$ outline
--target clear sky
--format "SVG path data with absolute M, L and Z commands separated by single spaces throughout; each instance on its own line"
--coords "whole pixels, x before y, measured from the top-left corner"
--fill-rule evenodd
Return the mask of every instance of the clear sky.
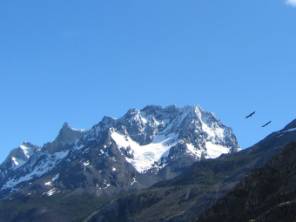
M 181 106 L 198 104 L 205 109 L 213 112 L 226 124 L 233 128 L 242 147 L 248 147 L 271 132 L 281 128 L 296 117 L 295 85 L 296 81 L 296 1 L 274 0 L 143 0 L 110 0 L 106 1 L 94 0 L 25 0 L 10 0 L 0 2 L 0 133 L 0 161 L 4 158 L 12 148 L 16 147 L 24 140 L 40 145 L 54 138 L 65 120 L 77 128 L 89 128 L 96 123 L 105 115 L 119 117 L 132 107 L 141 108 L 149 104 L 165 105 L 174 104 Z M 255 118 L 245 121 L 244 116 L 254 110 L 258 110 Z M 259 128 L 263 123 L 273 119 L 273 124 L 265 129 Z

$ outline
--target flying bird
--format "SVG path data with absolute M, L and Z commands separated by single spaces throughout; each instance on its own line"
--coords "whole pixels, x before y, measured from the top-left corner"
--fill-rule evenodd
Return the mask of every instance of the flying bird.
M 263 125 L 262 124 L 262 128 L 263 128 L 271 124 L 273 122 L 271 121 L 268 122 Z
M 255 116 L 256 111 L 255 111 L 251 113 L 244 118 L 248 119 L 251 118 L 254 114 Z

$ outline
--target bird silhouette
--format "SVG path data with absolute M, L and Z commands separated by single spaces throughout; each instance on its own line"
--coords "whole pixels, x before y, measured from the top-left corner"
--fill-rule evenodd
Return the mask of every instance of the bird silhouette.
M 248 119 L 255 115 L 256 111 L 255 111 L 251 113 L 244 118 Z
M 262 128 L 264 128 L 272 123 L 272 121 L 270 121 L 268 122 L 263 125 L 262 124 Z

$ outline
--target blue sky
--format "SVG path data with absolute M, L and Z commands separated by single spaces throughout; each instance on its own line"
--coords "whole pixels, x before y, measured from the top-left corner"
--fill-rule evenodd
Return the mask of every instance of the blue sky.
M 28 141 L 40 145 L 54 138 L 65 120 L 77 128 L 88 128 L 95 124 L 105 115 L 119 117 L 131 107 L 140 108 L 148 104 L 168 105 L 175 104 L 180 106 L 198 104 L 205 109 L 213 112 L 226 124 L 233 128 L 242 147 L 248 147 L 271 132 L 279 129 L 296 117 L 295 83 L 296 79 L 296 26 L 296 1 L 274 0 L 184 0 L 151 0 L 147 1 L 131 0 L 86 1 L 44 0 L 13 1 L 0 1 L 0 124 L 0 160 L 4 159 L 8 152 L 23 141 Z M 255 118 L 248 121 L 243 116 L 256 109 L 258 113 Z M 274 120 L 269 128 L 261 129 L 260 125 L 269 120 Z

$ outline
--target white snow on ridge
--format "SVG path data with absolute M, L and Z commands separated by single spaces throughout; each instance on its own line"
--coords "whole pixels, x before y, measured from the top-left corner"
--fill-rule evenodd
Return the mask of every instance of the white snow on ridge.
M 23 144 L 21 145 L 20 146 L 20 147 L 22 150 L 24 154 L 27 158 L 31 158 L 30 157 L 32 154 L 32 149 L 29 147 Z
M 166 154 L 167 154 L 171 147 L 176 144 L 175 140 L 177 135 L 171 134 L 166 137 L 164 136 L 156 136 L 153 142 L 149 144 L 145 145 L 141 145 L 136 142 L 129 137 L 121 134 L 115 131 L 113 131 L 111 135 L 112 138 L 119 148 L 123 148 L 130 152 L 133 156 L 133 158 L 126 157 L 126 160 L 133 165 L 138 172 L 142 173 L 148 170 L 152 167 L 154 163 L 158 161 Z
M 50 189 L 48 192 L 46 192 L 47 197 L 48 195 L 49 197 L 54 195 L 57 191 L 57 189 L 55 188 Z
M 224 136 L 224 129 L 220 128 L 211 128 L 201 120 L 202 124 L 202 129 L 208 134 L 210 138 L 215 139 L 216 137 L 221 138 L 225 137 Z
M 11 160 L 12 160 L 15 167 L 13 168 L 17 168 L 21 166 L 25 163 L 24 161 L 17 158 L 13 156 L 12 155 Z
M 286 134 L 287 133 L 296 132 L 296 128 L 290 128 L 292 129 L 283 130 L 276 132 L 280 135 L 277 136 L 280 137 Z
M 225 131 L 224 129 L 220 127 L 214 128 L 215 127 L 211 127 L 207 124 L 207 120 L 204 119 L 202 113 L 203 111 L 198 107 L 196 107 L 195 110 L 195 112 L 198 117 L 200 121 L 202 126 L 202 130 L 205 132 L 206 132 L 210 139 L 212 139 L 212 140 L 217 138 L 222 139 L 225 137 Z
M 59 178 L 60 174 L 59 173 L 55 175 L 52 179 L 53 182 L 57 180 Z
M 82 129 L 74 128 L 70 127 L 71 130 L 79 132 L 86 132 L 88 130 L 86 129 Z
M 188 153 L 194 157 L 198 159 L 199 157 L 200 159 L 202 155 L 202 151 L 200 149 L 196 149 L 193 145 L 194 144 L 186 144 L 187 148 L 186 152 L 187 150 L 187 154 Z
M 84 167 L 86 167 L 90 165 L 90 161 L 88 161 L 90 160 L 86 161 L 82 163 Z
M 292 132 L 296 131 L 296 128 L 293 128 L 283 131 L 284 133 L 288 132 Z
M 205 155 L 204 158 L 209 159 L 214 159 L 219 157 L 223 154 L 226 154 L 230 152 L 230 148 L 221 145 L 215 144 L 213 143 L 208 141 L 205 145 L 206 150 L 204 152 Z M 186 144 L 187 148 L 187 153 L 191 154 L 194 157 L 198 159 L 202 157 L 203 152 L 202 150 L 195 147 L 194 146 L 193 144 Z
M 52 186 L 52 181 L 48 181 L 43 184 L 46 186 Z
M 46 159 L 45 161 L 41 161 L 41 163 L 34 168 L 31 172 L 21 177 L 17 178 L 13 178 L 9 180 L 2 186 L 1 190 L 9 189 L 14 187 L 23 182 L 29 181 L 35 178 L 39 178 L 40 177 L 51 170 L 63 159 L 68 155 L 69 151 L 61 151 L 63 152 L 58 152 L 52 155 L 49 155 Z
M 207 155 L 206 158 L 209 159 L 213 159 L 217 158 L 223 154 L 226 154 L 230 152 L 230 148 L 220 145 L 215 144 L 211 142 L 206 142 L 206 147 L 207 153 L 206 151 Z
M 34 149 L 33 148 L 29 146 L 24 143 L 20 145 L 19 148 L 15 149 L 15 151 L 19 152 L 19 150 L 21 151 L 24 156 L 20 157 L 20 158 L 16 156 L 11 156 L 11 160 L 13 165 L 12 168 L 13 169 L 17 169 L 24 165 L 27 161 L 32 155 L 34 151 Z
M 51 180 L 44 183 L 45 186 L 52 186 L 53 185 L 53 181 L 54 183 L 59 177 L 59 173 L 55 175 Z

